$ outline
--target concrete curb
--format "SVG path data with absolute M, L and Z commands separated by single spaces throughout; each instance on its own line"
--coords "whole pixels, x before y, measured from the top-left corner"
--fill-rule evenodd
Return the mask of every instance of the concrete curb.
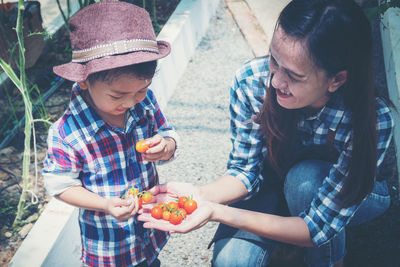
M 81 266 L 80 258 L 81 250 L 79 229 L 77 215 L 78 217 L 78 210 L 69 205 L 57 200 L 53 197 L 32 229 L 17 251 L 8 266 L 40 266 L 44 267 L 49 266 Z M 182 0 L 156 39 L 169 41 L 172 47 L 171 54 L 159 62 L 159 70 L 152 83 L 153 90 L 157 96 L 160 106 L 165 107 L 198 44 L 205 33 L 211 18 L 214 14 L 221 0 Z
M 172 48 L 169 56 L 159 60 L 159 70 L 152 82 L 151 88 L 155 93 L 161 109 L 165 107 L 188 63 L 195 49 L 208 28 L 209 22 L 216 10 L 218 3 L 222 0 L 182 0 L 157 37 L 158 40 L 164 40 L 170 42 Z
M 245 0 L 225 0 L 226 3 L 235 20 L 243 35 L 246 39 L 252 50 L 255 57 L 259 57 L 268 54 L 269 43 L 270 41 L 260 24 Z
M 80 266 L 80 254 L 81 248 L 77 215 L 79 210 L 54 198 L 48 204 L 43 212 L 23 242 L 10 262 L 8 266 Z
M 400 113 L 399 115 L 400 109 L 400 8 L 389 8 L 384 14 L 380 26 L 381 28 L 382 44 L 385 66 L 387 83 L 389 96 L 392 101 L 397 108 L 398 112 L 394 111 L 393 114 L 395 122 L 394 138 L 397 152 L 397 166 L 400 167 Z M 400 175 L 399 177 L 399 183 L 400 181 Z

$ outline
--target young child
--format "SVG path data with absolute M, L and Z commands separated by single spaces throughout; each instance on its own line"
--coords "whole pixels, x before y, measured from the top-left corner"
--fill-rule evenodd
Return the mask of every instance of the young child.
M 156 40 L 149 14 L 143 9 L 129 3 L 107 0 L 90 5 L 77 13 L 70 19 L 72 56 L 72 62 L 54 67 L 54 71 L 57 75 L 76 82 L 73 87 L 71 100 L 68 108 L 60 119 L 51 126 L 48 137 L 48 151 L 44 163 L 43 175 L 48 193 L 67 203 L 79 207 L 79 221 L 82 245 L 82 262 L 88 266 L 159 266 L 158 254 L 167 241 L 168 233 L 160 231 L 145 229 L 135 216 L 138 210 L 138 198 L 120 199 L 131 186 L 143 191 L 159 183 L 155 162 L 161 163 L 173 159 L 176 153 L 178 137 L 163 115 L 152 92 L 148 89 L 154 75 L 158 59 L 162 58 L 170 53 L 169 43 Z M 135 151 L 135 143 L 145 139 L 151 148 L 142 153 Z

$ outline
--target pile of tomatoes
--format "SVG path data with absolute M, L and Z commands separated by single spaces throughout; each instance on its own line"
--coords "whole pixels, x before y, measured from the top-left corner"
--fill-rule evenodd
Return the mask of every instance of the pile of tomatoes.
M 184 196 L 180 196 L 174 201 L 166 202 L 162 202 L 155 205 L 151 210 L 151 214 L 153 218 L 166 220 L 175 225 L 182 223 L 181 222 L 185 219 L 187 215 L 193 213 L 197 208 L 197 202 L 190 197 Z M 124 199 L 130 195 L 133 197 L 138 197 L 139 208 L 142 208 L 143 202 L 147 203 L 151 201 L 153 196 L 150 192 L 146 191 L 139 191 L 138 188 L 132 187 L 120 198 Z
M 186 218 L 187 214 L 191 214 L 193 211 L 197 209 L 197 202 L 191 198 L 185 196 L 181 196 L 175 201 L 171 201 L 167 203 L 165 202 L 159 203 L 151 209 L 151 215 L 156 219 L 162 219 L 170 222 L 175 225 L 179 224 Z
M 147 191 L 143 191 L 139 192 L 139 189 L 135 187 L 133 187 L 129 189 L 128 190 L 121 198 L 124 199 L 129 195 L 133 196 L 134 197 L 138 196 L 139 208 L 143 207 L 142 206 L 143 202 L 147 203 L 151 201 L 152 199 L 152 195 L 151 193 Z

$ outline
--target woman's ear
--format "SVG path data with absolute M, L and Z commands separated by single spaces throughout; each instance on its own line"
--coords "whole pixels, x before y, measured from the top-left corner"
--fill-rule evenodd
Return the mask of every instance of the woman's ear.
M 343 85 L 347 80 L 347 72 L 348 71 L 344 70 L 339 72 L 332 78 L 331 77 L 330 85 L 328 89 L 329 92 L 332 93 L 333 93 Z
M 89 84 L 88 80 L 86 80 L 82 82 L 77 82 L 79 86 L 82 90 L 85 90 L 89 88 Z

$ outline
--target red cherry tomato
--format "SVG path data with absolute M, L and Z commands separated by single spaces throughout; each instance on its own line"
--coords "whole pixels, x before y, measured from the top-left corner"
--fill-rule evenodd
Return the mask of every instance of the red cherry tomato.
M 135 188 L 137 187 L 133 187 L 129 189 L 128 190 L 128 194 L 133 196 L 134 197 L 139 193 L 139 189 Z
M 181 223 L 183 219 L 182 215 L 176 212 L 172 212 L 174 213 L 171 213 L 169 221 L 173 224 L 176 225 Z
M 139 209 L 142 208 L 143 200 L 141 197 L 138 197 Z
M 177 213 L 178 211 L 179 215 L 180 213 L 184 220 L 186 218 L 187 214 L 186 210 L 183 208 L 178 208 Z
M 158 206 L 154 206 L 151 210 L 151 216 L 156 219 L 161 219 L 163 216 L 163 210 Z
M 148 202 L 150 202 L 152 198 L 152 194 L 150 192 L 146 191 L 142 194 L 142 197 L 143 201 L 147 203 Z
M 170 211 L 176 211 L 178 208 L 178 203 L 173 201 L 172 201 L 168 203 L 168 208 L 169 206 Z
M 148 141 L 145 140 L 141 140 L 143 141 L 139 141 L 137 142 L 135 148 L 136 146 L 136 151 L 141 152 L 139 153 L 143 153 L 147 151 L 150 147 L 146 142 Z
M 170 212 L 166 210 L 167 211 L 163 211 L 162 216 L 163 219 L 167 221 L 171 220 L 170 219 L 171 213 Z
M 181 196 L 180 198 L 179 196 L 178 203 L 179 208 L 184 208 L 184 204 L 187 200 L 188 198 L 185 196 Z
M 195 210 L 197 209 L 197 202 L 194 200 L 190 199 L 186 201 L 184 205 L 184 208 L 188 214 L 190 214 Z

